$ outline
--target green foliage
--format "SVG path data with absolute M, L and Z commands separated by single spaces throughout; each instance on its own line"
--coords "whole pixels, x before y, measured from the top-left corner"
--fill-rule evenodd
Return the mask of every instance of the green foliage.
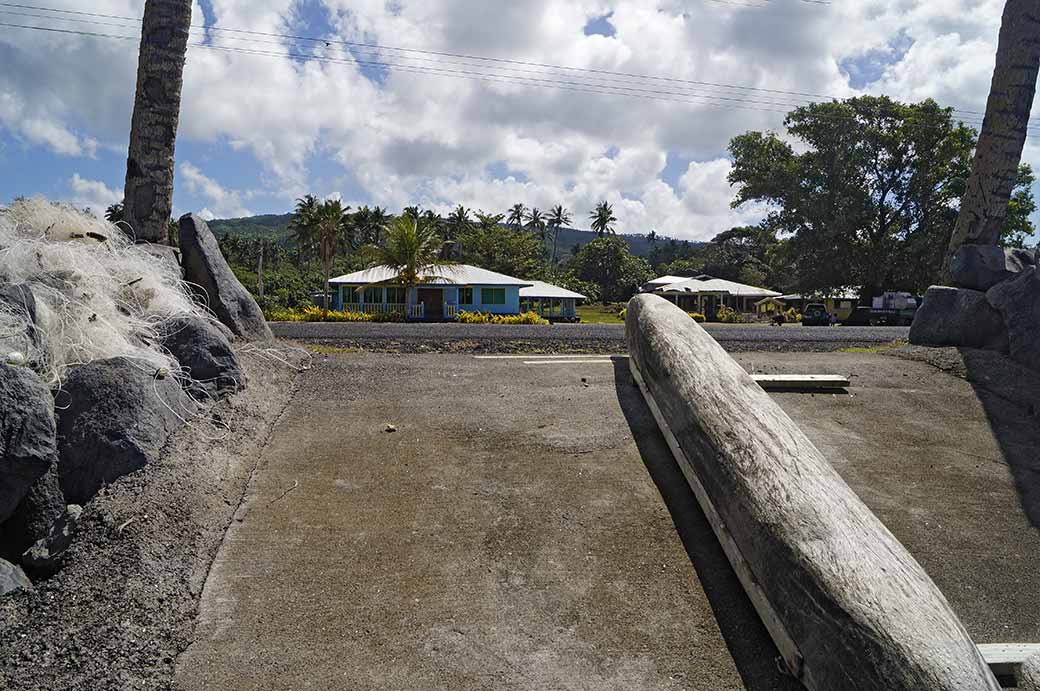
M 617 220 L 613 213 L 612 206 L 605 200 L 596 205 L 595 209 L 590 214 L 591 226 L 592 230 L 596 232 L 597 236 L 601 237 L 615 233 L 612 226 Z
M 706 317 L 704 314 L 697 312 L 688 312 L 688 315 L 695 321 L 699 323 L 703 323 L 706 321 Z
M 627 317 L 627 306 L 626 308 L 622 308 L 617 314 L 618 319 L 622 321 L 625 321 Z
M 734 207 L 750 202 L 767 202 L 773 209 L 764 225 L 787 241 L 772 249 L 772 274 L 790 274 L 789 287 L 805 292 L 826 292 L 852 285 L 863 286 L 869 296 L 883 289 L 921 290 L 937 280 L 971 162 L 974 131 L 954 122 L 950 111 L 929 100 L 907 106 L 885 97 L 866 96 L 796 108 L 784 120 L 789 137 L 799 141 L 798 150 L 774 133 L 749 132 L 734 138 L 728 147 L 735 162 L 728 180 L 738 187 Z
M 1030 165 L 1022 163 L 1019 167 L 1016 181 L 1010 200 L 1004 229 L 1000 241 L 1002 245 L 1010 247 L 1024 247 L 1026 240 L 1036 232 L 1036 228 L 1032 223 L 1030 218 L 1037 208 L 1032 189 L 1036 178 Z
M 599 299 L 604 302 L 625 301 L 633 295 L 641 285 L 651 279 L 652 271 L 646 260 L 631 254 L 626 243 L 615 237 L 603 237 L 592 241 L 583 247 L 567 266 L 578 279 L 599 285 L 600 291 Z
M 541 275 L 544 265 L 544 247 L 537 237 L 527 232 L 498 224 L 502 216 L 487 216 L 479 213 L 480 222 L 461 234 L 459 238 L 462 262 L 497 272 L 522 278 L 530 278 Z
M 374 320 L 372 315 L 358 312 L 346 312 L 330 310 L 326 311 L 313 305 L 300 310 L 281 308 L 270 308 L 264 311 L 265 318 L 269 321 L 308 322 L 369 322 Z
M 390 226 L 386 234 L 386 246 L 374 245 L 366 245 L 362 252 L 368 266 L 386 266 L 396 275 L 389 282 L 403 286 L 408 289 L 436 278 L 438 270 L 452 263 L 443 258 L 441 253 L 444 245 L 439 224 L 430 221 L 424 216 L 403 215 L 395 220 Z
M 456 321 L 465 324 L 500 324 L 523 325 L 549 325 L 549 321 L 541 317 L 535 312 L 528 312 L 517 315 L 496 315 L 485 312 L 470 312 L 462 310 L 458 313 Z
M 728 306 L 722 305 L 716 310 L 716 318 L 718 322 L 732 324 L 747 323 L 747 318 L 742 313 Z

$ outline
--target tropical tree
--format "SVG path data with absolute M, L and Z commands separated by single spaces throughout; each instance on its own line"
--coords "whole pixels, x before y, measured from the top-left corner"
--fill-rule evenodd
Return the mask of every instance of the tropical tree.
M 1040 67 L 1040 4 L 1035 0 L 1006 0 L 999 36 L 995 66 L 985 116 L 975 152 L 973 164 L 946 257 L 945 267 L 956 251 L 964 243 L 996 244 L 1005 230 L 1005 221 L 1012 192 L 1016 184 Z
M 604 200 L 598 204 L 590 214 L 590 218 L 592 222 L 591 227 L 596 232 L 599 237 L 614 233 L 613 225 L 617 220 L 613 213 L 612 205 Z
M 449 258 L 457 253 L 457 244 L 460 237 L 473 226 L 473 222 L 469 216 L 469 210 L 460 204 L 448 217 L 445 221 L 444 226 L 444 239 L 446 244 L 445 251 Z
M 922 290 L 937 280 L 969 168 L 975 132 L 953 119 L 951 111 L 929 100 L 907 105 L 885 97 L 863 96 L 840 101 L 815 103 L 792 110 L 785 119 L 786 139 L 774 133 L 749 132 L 735 137 L 728 146 L 735 162 L 728 178 L 737 190 L 733 207 L 749 202 L 765 202 L 772 208 L 765 225 L 786 241 L 783 254 L 790 265 L 790 287 L 804 293 L 827 293 L 854 285 L 864 301 L 887 289 Z
M 169 221 L 172 210 L 175 142 L 179 116 L 183 75 L 192 11 L 192 0 L 146 0 L 143 13 L 136 91 L 130 134 L 124 196 L 125 220 L 138 240 L 166 244 L 169 240 Z
M 309 194 L 296 200 L 294 211 L 288 223 L 288 228 L 291 237 L 297 248 L 297 263 L 300 267 L 311 255 L 313 249 L 312 242 L 311 220 L 321 202 L 313 195 Z
M 385 246 L 369 245 L 363 248 L 363 255 L 369 267 L 384 266 L 394 273 L 393 277 L 380 283 L 380 285 L 399 285 L 405 288 L 407 311 L 411 312 L 412 298 L 412 289 L 422 284 L 432 282 L 443 278 L 439 272 L 454 262 L 442 258 L 443 243 L 439 228 L 409 215 L 402 215 L 388 227 Z
M 578 279 L 596 284 L 600 287 L 600 299 L 605 303 L 626 300 L 638 290 L 640 286 L 651 279 L 651 267 L 646 260 L 631 254 L 628 244 L 619 237 L 600 237 L 586 244 L 568 264 L 568 268 Z
M 510 208 L 506 217 L 506 222 L 518 229 L 524 225 L 527 215 L 527 209 L 523 204 L 517 203 Z
M 478 222 L 460 238 L 461 254 L 462 261 L 493 271 L 523 278 L 533 278 L 540 277 L 544 269 L 544 246 L 530 233 L 502 224 L 503 216 L 477 213 Z
M 551 260 L 552 267 L 556 267 L 557 263 L 557 249 L 559 233 L 562 227 L 571 223 L 571 217 L 569 212 L 561 205 L 557 205 L 551 210 L 548 221 L 548 225 L 552 231 L 553 245 Z
M 330 199 L 319 202 L 311 194 L 297 201 L 297 206 L 290 224 L 298 244 L 317 255 L 322 265 L 324 280 L 324 309 L 327 313 L 330 303 L 330 284 L 332 265 L 337 254 L 350 245 L 349 241 L 352 228 L 349 206 L 344 206 L 339 199 Z
M 106 209 L 104 216 L 109 223 L 117 224 L 124 221 L 124 204 L 121 202 L 110 204 Z
M 383 209 L 377 206 L 371 209 L 367 206 L 362 206 L 353 214 L 352 221 L 355 237 L 353 238 L 359 245 L 372 244 L 381 244 L 382 236 L 390 218 Z
M 531 232 L 539 235 L 541 241 L 544 243 L 546 234 L 546 220 L 544 214 L 537 208 L 533 208 L 527 213 L 526 220 L 526 226 Z

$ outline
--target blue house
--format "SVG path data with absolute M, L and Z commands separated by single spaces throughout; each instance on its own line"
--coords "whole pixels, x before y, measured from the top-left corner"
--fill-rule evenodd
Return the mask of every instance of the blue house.
M 408 319 L 436 321 L 455 319 L 459 311 L 486 312 L 494 314 L 513 315 L 520 313 L 520 289 L 526 287 L 531 287 L 534 283 L 469 265 L 457 264 L 437 268 L 421 285 L 411 288 L 411 296 L 406 295 L 406 288 L 394 282 L 396 273 L 384 266 L 363 270 L 335 278 L 330 281 L 332 296 L 331 307 L 336 310 L 363 312 L 371 314 L 394 313 L 407 313 Z

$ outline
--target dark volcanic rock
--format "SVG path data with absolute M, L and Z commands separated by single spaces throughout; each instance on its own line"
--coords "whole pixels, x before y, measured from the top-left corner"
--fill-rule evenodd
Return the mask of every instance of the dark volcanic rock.
M 65 513 L 66 503 L 59 484 L 57 464 L 54 464 L 30 489 L 20 502 L 12 515 L 0 528 L 0 557 L 17 561 L 23 552 L 39 540 L 47 536 L 55 522 Z
M 69 505 L 52 527 L 48 534 L 36 542 L 22 555 L 21 562 L 26 571 L 35 578 L 46 578 L 55 573 L 60 567 L 64 554 L 71 544 L 83 509 L 77 505 Z
M 56 463 L 55 424 L 52 394 L 40 378 L 28 368 L 11 366 L 0 363 L 0 470 L 0 522 L 8 519 L 32 486 Z
M 191 378 L 185 385 L 194 395 L 209 398 L 216 398 L 239 391 L 245 386 L 246 378 L 228 339 L 220 328 L 214 323 L 195 315 L 184 315 L 165 322 L 162 344 L 177 360 Z
M 1001 314 L 987 302 L 986 294 L 979 291 L 960 288 L 933 286 L 926 293 L 923 303 L 917 312 L 910 330 L 909 339 L 912 344 L 930 346 L 949 346 L 983 348 L 1008 352 L 1008 337 Z
M 1036 371 L 1040 371 L 1040 275 L 1037 268 L 1033 267 L 1022 272 L 1012 279 L 1003 282 L 990 289 L 986 294 L 989 303 L 1002 314 L 1008 332 L 1011 358 Z
M 1021 249 L 1007 249 L 994 245 L 985 245 L 965 244 L 958 249 L 953 258 L 950 267 L 952 281 L 955 286 L 974 290 L 985 291 L 997 284 L 1012 277 L 1035 264 L 1036 260 L 1033 251 Z
M 136 246 L 161 260 L 180 276 L 183 277 L 183 269 L 181 265 L 180 251 L 172 246 L 145 242 L 147 243 L 138 243 Z
M 21 568 L 5 560 L 0 559 L 0 596 L 32 589 L 32 584 Z
M 234 275 L 221 253 L 216 239 L 204 221 L 196 215 L 188 214 L 180 219 L 180 243 L 185 280 L 194 285 L 215 315 L 236 335 L 247 340 L 269 340 L 273 338 L 261 311 L 255 301 Z
M 125 358 L 113 358 L 94 362 L 71 369 L 59 397 L 58 435 L 59 473 L 61 486 L 67 501 L 84 505 L 103 486 L 154 461 L 171 433 L 180 428 L 196 410 L 173 376 L 145 370 L 143 365 Z
M 37 311 L 35 297 L 29 285 L 25 284 L 2 284 L 0 288 L 0 302 L 20 312 L 24 312 L 29 324 L 26 333 L 26 338 L 29 344 L 38 352 L 43 352 L 46 345 L 43 332 L 36 329 Z M 43 363 L 30 356 L 29 366 L 37 370 Z

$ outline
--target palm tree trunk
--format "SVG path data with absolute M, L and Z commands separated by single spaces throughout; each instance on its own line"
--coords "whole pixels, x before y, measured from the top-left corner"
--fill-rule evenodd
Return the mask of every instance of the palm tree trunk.
M 560 227 L 559 225 L 554 228 L 553 239 L 552 266 L 555 268 L 557 264 L 557 248 L 558 238 Z
M 944 274 L 948 274 L 949 261 L 961 244 L 996 244 L 1003 230 L 1011 193 L 1014 186 L 1023 149 L 1040 66 L 1040 0 L 1008 0 L 1004 8 L 990 93 L 972 168 L 944 265 Z
M 179 115 L 185 58 L 192 11 L 192 0 L 146 0 L 144 9 L 135 101 L 132 118 L 124 196 L 125 218 L 139 241 L 168 243 L 168 225 L 172 210 L 175 141 Z

